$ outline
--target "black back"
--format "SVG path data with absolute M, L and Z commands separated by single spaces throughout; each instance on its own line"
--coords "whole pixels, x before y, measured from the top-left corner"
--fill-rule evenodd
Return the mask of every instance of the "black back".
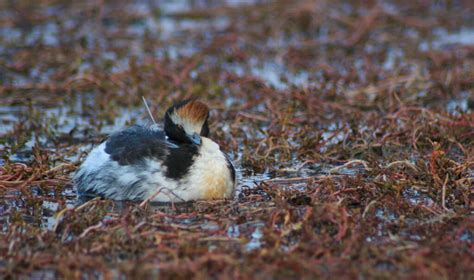
M 152 130 L 138 125 L 134 125 L 122 131 L 112 134 L 106 142 L 105 152 L 110 155 L 112 160 L 116 161 L 121 165 L 126 165 L 135 164 L 147 157 L 151 157 L 163 159 L 166 155 L 167 148 L 165 135 L 162 131 Z
M 144 163 L 144 159 L 154 158 L 160 160 L 166 168 L 166 177 L 176 179 L 182 178 L 189 170 L 194 161 L 194 157 L 198 154 L 198 146 L 194 144 L 181 143 L 174 141 L 167 140 L 163 131 L 154 130 L 137 125 L 134 125 L 120 132 L 111 135 L 106 143 L 105 152 L 111 156 L 111 159 L 117 162 L 121 165 L 135 165 Z

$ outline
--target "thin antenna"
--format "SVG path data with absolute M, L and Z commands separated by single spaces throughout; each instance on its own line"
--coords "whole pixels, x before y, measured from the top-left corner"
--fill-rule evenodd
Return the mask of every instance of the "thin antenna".
M 151 119 L 155 125 L 157 124 L 153 116 L 146 100 L 144 96 L 142 96 L 142 99 L 145 106 L 148 112 L 150 117 L 151 117 Z

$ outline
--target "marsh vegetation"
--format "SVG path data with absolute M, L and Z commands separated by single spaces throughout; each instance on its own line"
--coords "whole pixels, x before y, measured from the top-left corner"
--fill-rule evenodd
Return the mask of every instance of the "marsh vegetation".
M 311 278 L 315 277 L 472 279 L 474 275 L 474 189 L 474 6 L 472 1 L 212 1 L 115 0 L 109 1 L 19 0 L 0 3 L 0 278 L 115 278 L 128 277 L 199 278 Z M 210 136 L 231 156 L 239 172 L 239 187 L 232 201 L 200 201 L 186 204 L 156 205 L 95 199 L 85 202 L 77 198 L 70 178 L 91 148 L 105 139 L 108 134 L 132 124 L 150 122 L 140 97 L 146 96 L 157 119 L 174 101 L 196 96 L 211 106 Z

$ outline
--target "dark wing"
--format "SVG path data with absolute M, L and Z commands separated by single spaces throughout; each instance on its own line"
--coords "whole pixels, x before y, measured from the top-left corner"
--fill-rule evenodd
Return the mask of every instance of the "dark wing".
M 152 157 L 161 159 L 165 159 L 169 149 L 173 144 L 166 141 L 165 135 L 163 131 L 155 130 L 138 125 L 134 125 L 122 131 L 112 134 L 106 142 L 105 152 L 110 155 L 112 160 L 116 161 L 121 165 L 129 165 L 138 163 L 144 159 Z

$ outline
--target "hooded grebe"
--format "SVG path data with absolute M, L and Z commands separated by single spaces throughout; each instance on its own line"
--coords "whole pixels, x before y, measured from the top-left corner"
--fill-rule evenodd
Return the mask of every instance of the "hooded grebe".
M 235 182 L 235 171 L 231 162 L 221 150 L 217 143 L 208 138 L 209 131 L 208 124 L 209 109 L 204 103 L 194 100 L 188 100 L 177 104 L 169 108 L 165 114 L 164 121 L 164 132 L 159 130 L 136 125 L 130 127 L 120 132 L 112 134 L 107 140 L 92 150 L 74 176 L 73 180 L 79 195 L 98 196 L 118 200 L 143 200 L 148 199 L 161 202 L 176 202 L 205 199 L 231 198 L 234 192 Z

